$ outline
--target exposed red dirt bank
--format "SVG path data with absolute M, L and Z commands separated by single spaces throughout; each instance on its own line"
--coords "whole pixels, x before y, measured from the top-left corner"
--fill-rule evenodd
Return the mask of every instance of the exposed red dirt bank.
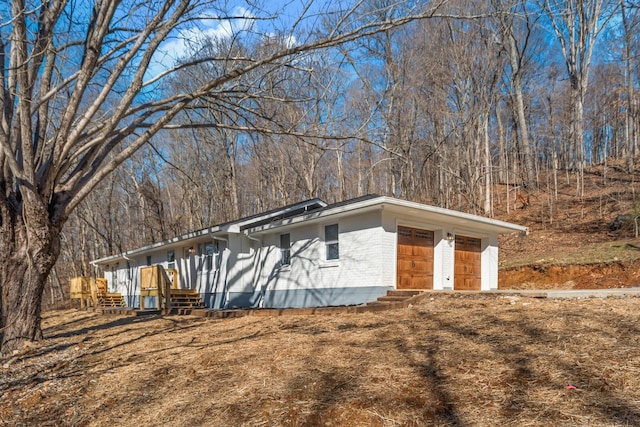
M 500 270 L 499 277 L 499 289 L 595 289 L 622 288 L 640 286 L 640 260 L 629 262 L 615 262 L 581 265 L 531 265 Z

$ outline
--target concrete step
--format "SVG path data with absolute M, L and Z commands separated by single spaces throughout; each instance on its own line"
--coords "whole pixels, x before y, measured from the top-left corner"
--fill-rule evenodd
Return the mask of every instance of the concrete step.
M 386 305 L 387 303 L 388 302 L 381 301 L 375 300 L 377 301 L 371 301 L 366 303 L 367 306 L 380 305 Z
M 387 296 L 396 296 L 411 297 L 419 294 L 423 291 L 417 290 L 388 290 L 387 292 Z
M 379 297 L 377 300 L 380 302 L 398 302 L 403 301 L 411 297 L 409 296 L 382 296 L 384 297 Z
M 386 296 L 379 297 L 376 301 L 367 302 L 366 306 L 371 306 L 386 305 L 395 303 L 402 302 L 419 294 L 423 292 L 422 290 L 414 290 L 411 289 L 407 290 L 388 290 Z

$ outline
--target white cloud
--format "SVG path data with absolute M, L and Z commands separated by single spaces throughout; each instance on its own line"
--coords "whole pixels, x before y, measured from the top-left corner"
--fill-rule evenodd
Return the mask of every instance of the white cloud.
M 265 33 L 264 36 L 266 40 L 272 40 L 276 41 L 281 42 L 283 47 L 290 48 L 298 45 L 299 43 L 295 35 L 282 36 L 275 33 Z
M 217 39 L 224 39 L 229 38 L 240 32 L 251 30 L 255 24 L 254 16 L 248 9 L 238 6 L 231 10 L 229 14 L 230 18 L 222 18 L 217 14 L 212 14 L 208 16 L 204 16 L 191 27 L 182 29 L 172 36 L 160 46 L 153 59 L 148 71 L 147 76 L 152 77 L 169 68 L 175 65 L 177 61 L 187 56 L 192 52 L 192 48 L 196 48 L 206 40 Z

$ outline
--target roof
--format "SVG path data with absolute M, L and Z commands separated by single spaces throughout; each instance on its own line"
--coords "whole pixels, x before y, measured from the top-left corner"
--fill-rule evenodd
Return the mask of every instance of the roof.
M 166 246 L 174 246 L 187 244 L 191 241 L 195 241 L 205 236 L 213 236 L 217 233 L 238 233 L 246 229 L 251 226 L 256 226 L 267 225 L 275 221 L 281 221 L 287 218 L 318 210 L 328 205 L 324 201 L 314 198 L 261 213 L 241 218 L 237 220 L 231 221 L 185 234 L 160 242 L 148 245 L 121 253 L 102 258 L 92 261 L 92 264 L 106 264 L 114 261 L 123 260 L 127 260 L 132 256 L 139 255 Z
M 462 212 L 384 196 L 370 195 L 326 206 L 313 212 L 304 215 L 293 217 L 269 224 L 250 228 L 249 232 L 258 234 L 269 231 L 275 228 L 291 226 L 303 222 L 320 221 L 332 216 L 341 216 L 358 212 L 363 212 L 379 209 L 400 213 L 410 216 L 415 216 L 424 221 L 436 223 L 446 223 L 456 229 L 463 230 L 468 229 L 501 234 L 518 232 L 527 233 L 527 227 L 507 222 Z
M 132 256 L 140 255 L 162 247 L 178 247 L 200 240 L 204 237 L 219 238 L 224 234 L 232 233 L 263 234 L 282 228 L 288 228 L 305 222 L 309 223 L 323 221 L 331 217 L 337 217 L 376 210 L 386 210 L 404 215 L 417 217 L 421 220 L 437 224 L 445 223 L 458 230 L 474 230 L 501 234 L 517 232 L 527 233 L 526 227 L 502 221 L 457 211 L 389 197 L 372 194 L 328 205 L 320 199 L 312 199 L 257 214 L 178 236 L 168 240 L 92 261 L 92 264 L 107 264 L 114 261 L 127 260 Z

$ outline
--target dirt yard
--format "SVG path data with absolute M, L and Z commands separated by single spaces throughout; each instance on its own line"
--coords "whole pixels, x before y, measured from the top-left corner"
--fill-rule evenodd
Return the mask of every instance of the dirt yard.
M 640 298 L 569 300 L 548 300 L 514 297 L 441 295 L 410 308 L 377 313 L 323 316 L 253 317 L 219 320 L 181 316 L 113 317 L 72 310 L 45 313 L 44 326 L 45 340 L 9 359 L 0 360 L 0 425 L 5 426 L 319 426 L 543 426 L 556 425 L 623 426 L 640 425 Z

